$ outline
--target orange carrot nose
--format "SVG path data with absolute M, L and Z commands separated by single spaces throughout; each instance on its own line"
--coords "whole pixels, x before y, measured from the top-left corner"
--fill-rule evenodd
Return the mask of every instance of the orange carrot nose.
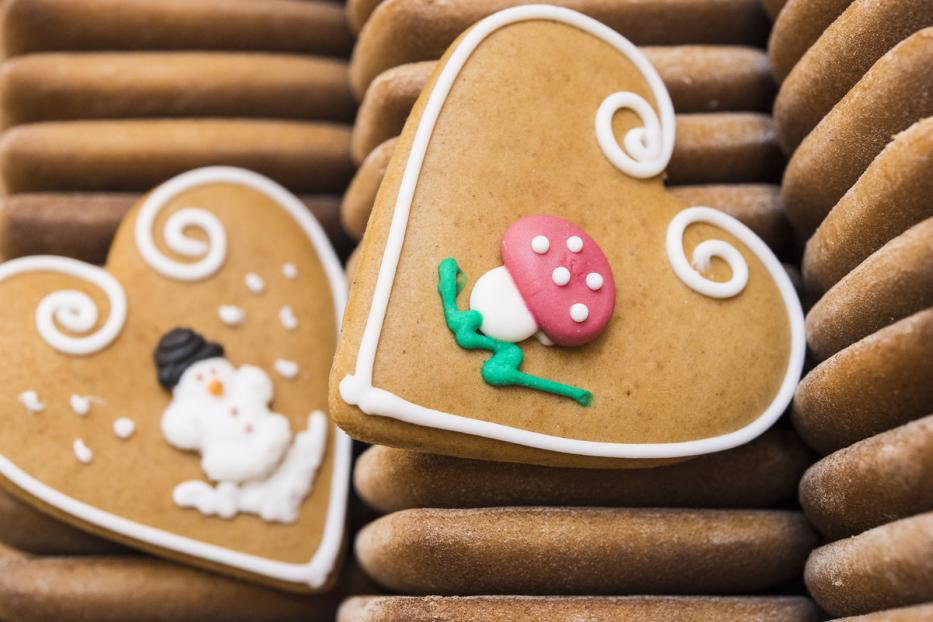
M 219 380 L 215 378 L 210 381 L 207 386 L 209 392 L 213 395 L 219 397 L 224 394 L 224 387 L 223 383 Z

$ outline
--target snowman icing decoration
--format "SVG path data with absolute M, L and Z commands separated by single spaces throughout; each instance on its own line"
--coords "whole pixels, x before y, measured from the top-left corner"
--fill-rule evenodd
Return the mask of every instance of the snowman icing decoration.
M 468 349 L 486 349 L 494 354 L 482 367 L 482 378 L 492 386 L 521 386 L 570 398 L 587 407 L 592 402 L 592 394 L 588 391 L 519 371 L 524 355 L 516 344 L 533 336 L 546 345 L 573 347 L 585 345 L 600 336 L 612 318 L 615 302 L 615 287 L 611 266 L 597 243 L 579 227 L 565 220 L 551 216 L 529 216 L 516 221 L 505 232 L 501 246 L 503 264 L 483 274 L 474 286 L 469 299 L 470 311 L 461 311 L 455 301 L 465 285 L 466 279 L 453 257 L 440 263 L 438 289 L 443 303 L 446 323 L 461 347 Z
M 257 514 L 265 521 L 291 523 L 298 519 L 300 506 L 310 490 L 323 457 L 327 428 L 326 417 L 318 410 L 309 416 L 307 430 L 293 436 L 288 418 L 269 409 L 275 393 L 272 382 L 266 371 L 251 365 L 235 366 L 224 357 L 224 348 L 189 329 L 178 328 L 168 332 L 159 342 L 155 355 L 159 384 L 172 391 L 172 401 L 162 415 L 161 430 L 167 442 L 177 449 L 201 453 L 201 469 L 212 483 L 196 480 L 180 483 L 173 492 L 173 500 L 181 507 L 195 508 L 203 514 L 231 518 L 241 512 Z

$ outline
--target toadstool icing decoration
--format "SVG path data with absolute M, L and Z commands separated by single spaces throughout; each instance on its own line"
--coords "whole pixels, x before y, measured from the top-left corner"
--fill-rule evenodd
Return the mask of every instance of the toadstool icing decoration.
M 518 385 L 570 398 L 585 406 L 591 402 L 592 396 L 588 391 L 531 375 L 520 371 L 523 354 L 517 343 L 535 335 L 544 345 L 581 346 L 597 338 L 606 327 L 612 316 L 615 303 L 615 285 L 610 264 L 597 243 L 579 227 L 565 220 L 550 216 L 528 216 L 512 224 L 504 235 L 501 247 L 502 265 L 484 273 L 476 283 L 470 295 L 470 311 L 460 311 L 456 305 L 456 298 L 465 284 L 465 278 L 454 259 L 444 259 L 439 268 L 439 288 L 448 327 L 454 334 L 459 345 L 467 349 L 486 349 L 494 354 L 483 366 L 482 374 L 485 381 L 494 386 Z

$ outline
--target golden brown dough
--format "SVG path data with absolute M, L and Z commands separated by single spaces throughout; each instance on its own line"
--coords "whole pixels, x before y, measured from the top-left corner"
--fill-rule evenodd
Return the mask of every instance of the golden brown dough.
M 53 53 L 13 58 L 0 65 L 0 91 L 3 126 L 56 120 L 159 117 L 258 117 L 342 121 L 352 121 L 355 109 L 347 78 L 346 64 L 343 60 L 285 55 L 233 53 Z
M 640 622 L 658 622 L 689 618 L 692 622 L 710 622 L 728 619 L 733 622 L 752 622 L 764 619 L 774 622 L 815 622 L 818 618 L 815 607 L 808 599 L 797 597 L 677 597 L 655 596 L 599 597 L 588 596 L 578 597 L 531 596 L 420 597 L 387 596 L 383 597 L 357 597 L 344 602 L 338 613 L 338 622 L 450 622 L 464 620 L 508 620 L 512 622 L 536 622 L 540 620 L 573 620 L 584 619 L 588 622 L 608 622 L 622 619 Z
M 520 0 L 450 0 L 440 3 L 429 0 L 385 0 L 367 23 L 354 50 L 351 65 L 351 84 L 357 96 L 362 97 L 371 81 L 378 75 L 389 68 L 408 63 L 439 58 L 448 46 L 472 24 L 498 10 L 524 3 Z M 761 45 L 766 37 L 768 21 L 758 0 L 721 0 L 699 3 L 692 0 L 655 0 L 648 2 L 633 0 L 554 0 L 553 4 L 569 7 L 586 14 L 617 30 L 638 45 L 720 44 Z
M 894 135 L 933 113 L 933 88 L 918 89 L 917 84 L 927 84 L 933 71 L 933 27 L 917 33 L 901 43 L 881 58 L 803 141 L 791 159 L 785 172 L 782 190 L 785 208 L 792 223 L 802 237 L 809 237 L 832 208 L 857 180 Z
M 816 538 L 801 514 L 795 512 L 578 508 L 543 508 L 433 509 L 404 510 L 384 517 L 362 529 L 356 543 L 357 558 L 370 576 L 392 590 L 413 594 L 584 594 L 655 593 L 734 594 L 766 589 L 798 574 Z
M 929 555 L 933 547 L 933 513 L 927 513 L 878 527 L 852 538 L 829 544 L 814 551 L 807 563 L 804 577 L 809 591 L 820 606 L 835 616 L 856 615 L 891 608 L 924 603 L 933 600 L 933 556 Z
M 814 295 L 821 295 L 889 240 L 924 219 L 933 216 L 933 205 L 929 200 L 933 190 L 933 118 L 926 118 L 897 135 L 874 160 L 859 179 L 833 208 L 807 243 L 802 264 L 807 289 Z
M 350 180 L 353 169 L 349 156 L 349 130 L 343 126 L 323 123 L 246 120 L 185 119 L 173 120 L 53 122 L 20 126 L 7 130 L 0 141 L 0 169 L 8 193 L 59 191 L 146 191 L 173 176 L 196 167 L 219 164 L 243 167 L 271 177 L 294 192 L 341 192 Z
M 346 10 L 348 22 L 354 35 L 358 35 L 369 18 L 375 9 L 381 4 L 383 0 L 346 0 Z
M 334 3 L 314 0 L 266 0 L 258 2 L 245 2 L 238 0 L 134 0 L 7 0 L 2 15 L 2 43 L 4 56 L 53 51 L 137 50 L 229 50 L 295 53 L 347 57 L 354 41 L 340 5 Z
M 787 153 L 791 153 L 803 139 L 881 56 L 901 41 L 922 28 L 933 25 L 933 3 L 913 0 L 855 0 L 827 29 L 796 64 L 782 85 L 774 104 L 774 115 L 780 143 Z
M 809 312 L 806 319 L 808 342 L 811 351 L 818 360 L 825 359 L 854 342 L 894 322 L 933 305 L 933 216 L 895 238 L 873 254 L 825 294 Z
M 0 197 L 0 259 L 4 260 L 27 255 L 40 254 L 62 255 L 100 264 L 104 262 L 113 236 L 123 216 L 139 199 L 139 195 L 130 193 L 35 193 Z M 322 225 L 340 257 L 346 257 L 354 243 L 344 231 L 340 223 L 339 198 L 334 196 L 304 195 L 300 197 Z
M 828 456 L 811 467 L 804 475 L 800 483 L 800 502 L 809 520 L 822 533 L 833 540 L 853 535 L 890 521 L 933 510 L 933 413 L 923 418 L 863 440 Z
M 796 391 L 792 410 L 794 426 L 806 442 L 820 453 L 827 454 L 865 438 L 927 415 L 933 402 L 933 385 L 930 381 L 930 362 L 933 358 L 933 307 L 903 319 L 849 346 L 813 369 L 801 382 Z
M 852 0 L 787 0 L 775 20 L 768 42 L 768 55 L 773 74 L 777 82 L 782 82 L 800 59 L 833 21 L 842 13 Z

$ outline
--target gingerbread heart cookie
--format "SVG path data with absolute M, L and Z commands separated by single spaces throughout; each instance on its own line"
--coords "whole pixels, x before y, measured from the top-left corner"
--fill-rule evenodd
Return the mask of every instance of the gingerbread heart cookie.
M 377 443 L 476 458 L 574 466 L 632 465 L 631 459 L 672 459 L 718 451 L 748 442 L 768 428 L 785 410 L 800 374 L 805 349 L 801 308 L 790 282 L 772 252 L 750 229 L 718 210 L 687 204 L 664 190 L 662 175 L 673 151 L 675 118 L 670 98 L 655 70 L 634 45 L 600 22 L 566 9 L 536 4 L 508 9 L 479 22 L 449 49 L 410 117 L 386 173 L 367 229 L 331 380 L 331 410 L 338 424 L 354 436 Z
M 4 423 L 0 438 L 0 484 L 45 511 L 95 533 L 171 558 L 292 589 L 319 590 L 327 588 L 341 554 L 351 452 L 349 439 L 326 419 L 327 377 L 346 294 L 343 272 L 325 233 L 302 202 L 269 179 L 241 169 L 215 167 L 192 171 L 170 180 L 143 198 L 121 223 L 104 269 L 64 257 L 32 256 L 0 264 L 2 373 L 0 377 L 0 410 Z

